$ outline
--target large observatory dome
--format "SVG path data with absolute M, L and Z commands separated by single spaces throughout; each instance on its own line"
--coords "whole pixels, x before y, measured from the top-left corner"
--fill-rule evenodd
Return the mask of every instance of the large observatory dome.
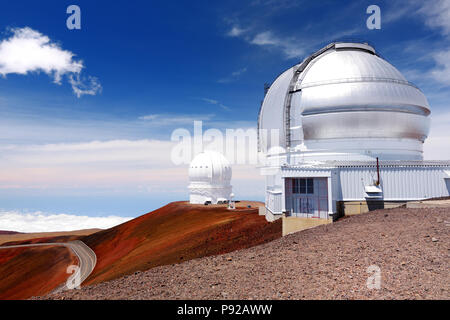
M 206 202 L 216 203 L 230 199 L 231 189 L 230 183 L 232 174 L 231 166 L 229 162 L 221 153 L 213 151 L 206 151 L 198 154 L 192 161 L 189 168 L 189 178 L 190 202 L 193 203 L 203 204 Z
M 298 152 L 304 160 L 339 160 L 366 160 L 375 158 L 397 160 L 422 160 L 422 145 L 428 134 L 430 109 L 426 98 L 419 88 L 407 81 L 397 69 L 378 55 L 373 47 L 360 43 L 332 43 L 281 74 L 271 85 L 265 96 L 258 119 L 260 152 L 281 154 L 287 149 L 292 153 Z

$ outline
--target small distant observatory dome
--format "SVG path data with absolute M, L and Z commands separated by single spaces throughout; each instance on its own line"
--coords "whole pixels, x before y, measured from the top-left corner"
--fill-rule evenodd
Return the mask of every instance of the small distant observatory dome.
M 204 204 L 209 202 L 213 204 L 229 202 L 230 195 L 232 192 L 231 180 L 232 174 L 231 166 L 229 162 L 221 153 L 213 151 L 205 151 L 200 153 L 191 161 L 189 169 L 189 177 L 190 203 L 195 204 Z
M 267 154 L 300 153 L 303 160 L 371 160 L 377 157 L 388 160 L 423 160 L 423 143 L 429 133 L 430 119 L 430 109 L 427 99 L 418 87 L 411 83 L 393 66 L 377 54 L 374 48 L 366 43 L 335 42 L 330 44 L 284 72 L 272 83 L 265 96 L 258 119 L 259 137 L 259 151 Z

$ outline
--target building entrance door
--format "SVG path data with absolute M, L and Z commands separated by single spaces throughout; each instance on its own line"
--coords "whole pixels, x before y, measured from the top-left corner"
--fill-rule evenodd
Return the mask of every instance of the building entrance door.
M 291 215 L 299 217 L 320 218 L 328 218 L 328 183 L 327 178 L 291 178 L 286 182 L 291 184 L 290 189 L 290 194 L 287 194 L 287 200 L 291 202 Z

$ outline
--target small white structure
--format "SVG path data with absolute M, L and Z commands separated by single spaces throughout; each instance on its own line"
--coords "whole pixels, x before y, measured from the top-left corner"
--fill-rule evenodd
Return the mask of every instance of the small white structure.
M 410 201 L 449 196 L 450 190 L 450 161 L 423 161 L 423 144 L 428 135 L 430 124 L 430 108 L 426 97 L 418 87 L 411 83 L 393 66 L 377 54 L 373 47 L 365 43 L 331 43 L 282 73 L 267 90 L 258 118 L 258 129 L 259 151 L 264 157 L 260 172 L 266 176 L 266 219 L 273 220 L 285 215 L 294 217 L 328 219 L 342 214 L 359 213 L 373 209 L 399 205 Z
M 232 192 L 230 195 L 230 199 L 228 205 L 228 209 L 233 210 L 237 209 L 236 208 L 234 199 L 234 195 Z
M 229 162 L 221 153 L 213 151 L 205 151 L 198 154 L 192 161 L 189 168 L 189 178 L 190 182 L 189 187 L 191 204 L 204 204 L 209 203 L 214 204 L 221 203 L 225 203 L 229 201 L 230 194 L 232 193 L 232 187 L 230 183 L 232 175 L 231 166 Z

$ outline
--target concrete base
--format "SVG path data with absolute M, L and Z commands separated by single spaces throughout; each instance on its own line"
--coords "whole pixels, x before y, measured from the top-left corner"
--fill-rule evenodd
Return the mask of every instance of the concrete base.
M 343 201 L 339 201 L 337 204 L 338 212 L 338 217 L 342 216 L 346 215 L 346 216 L 364 213 L 375 210 L 380 209 L 384 209 L 395 208 L 400 207 L 406 204 L 406 201 L 401 201 L 397 202 L 391 201 L 370 200 L 368 201 L 351 201 L 347 202 Z
M 284 214 L 280 213 L 279 214 L 271 212 L 270 210 L 265 207 L 265 217 L 268 222 L 272 222 L 282 217 L 283 215 Z
M 449 208 L 450 206 L 450 200 L 431 200 L 427 201 L 418 201 L 408 202 L 406 206 L 408 208 Z
M 305 218 L 293 217 L 286 217 L 282 216 L 282 236 L 292 233 L 311 228 L 324 224 L 332 223 L 332 219 Z
M 258 212 L 260 216 L 264 216 L 266 215 L 266 211 L 267 211 L 265 207 L 266 206 L 261 206 L 258 208 L 259 210 Z

